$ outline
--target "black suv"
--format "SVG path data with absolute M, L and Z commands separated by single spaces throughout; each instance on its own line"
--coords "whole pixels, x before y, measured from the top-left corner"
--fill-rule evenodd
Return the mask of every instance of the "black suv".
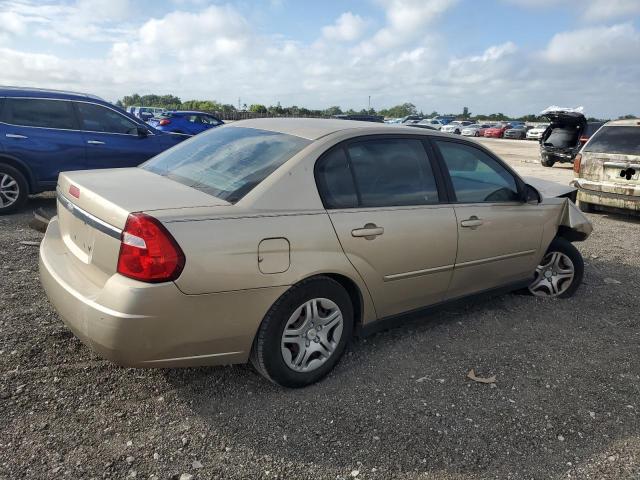
M 582 113 L 569 111 L 552 111 L 544 114 L 551 122 L 550 126 L 545 131 L 540 140 L 541 164 L 546 167 L 552 167 L 556 162 L 561 163 L 573 163 L 576 156 L 582 147 L 587 141 L 603 124 L 602 122 L 588 122 Z

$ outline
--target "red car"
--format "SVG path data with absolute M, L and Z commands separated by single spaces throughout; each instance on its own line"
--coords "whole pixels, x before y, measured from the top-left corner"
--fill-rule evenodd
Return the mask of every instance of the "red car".
M 490 128 L 489 128 L 484 131 L 484 137 L 501 138 L 504 136 L 504 132 L 509 129 L 512 128 L 511 124 L 500 124 Z

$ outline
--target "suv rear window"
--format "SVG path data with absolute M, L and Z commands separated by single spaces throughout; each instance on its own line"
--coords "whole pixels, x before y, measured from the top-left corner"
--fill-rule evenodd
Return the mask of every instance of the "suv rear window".
M 585 147 L 585 152 L 608 153 L 613 153 L 631 155 L 640 155 L 640 126 L 605 126 L 600 129 L 591 139 Z
M 209 130 L 175 146 L 145 163 L 140 167 L 232 203 L 237 202 L 294 155 L 311 143 L 309 140 L 281 133 L 242 127 L 224 127 Z

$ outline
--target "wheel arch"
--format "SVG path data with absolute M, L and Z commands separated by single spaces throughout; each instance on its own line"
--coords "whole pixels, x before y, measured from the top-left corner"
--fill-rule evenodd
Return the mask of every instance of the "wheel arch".
M 28 186 L 28 193 L 35 193 L 36 190 L 35 185 L 36 185 L 34 176 L 30 169 L 22 162 L 15 158 L 4 154 L 0 154 L 0 163 L 3 163 L 12 167 L 19 171 L 24 176 Z

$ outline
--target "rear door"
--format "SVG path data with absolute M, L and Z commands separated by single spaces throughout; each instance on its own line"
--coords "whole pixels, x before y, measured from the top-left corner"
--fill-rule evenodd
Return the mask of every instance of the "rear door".
M 536 254 L 540 247 L 546 214 L 540 206 L 521 202 L 524 185 L 502 162 L 484 150 L 469 143 L 446 139 L 438 139 L 433 142 L 441 160 L 455 205 L 458 233 L 458 252 L 452 279 L 447 298 L 454 298 L 490 289 L 532 277 L 537 261 Z
M 440 202 L 443 191 L 438 190 L 437 175 L 421 140 L 413 138 L 371 138 L 347 143 L 335 148 L 317 162 L 316 177 L 321 195 L 344 251 L 365 282 L 372 296 L 379 317 L 389 316 L 441 301 L 449 284 L 457 250 L 457 231 L 453 207 Z
M 59 172 L 86 168 L 86 163 L 83 137 L 79 129 L 71 101 L 56 99 L 24 98 L 5 98 L 1 121 L 5 124 L 2 141 L 5 153 L 21 161 L 31 169 L 37 183 L 44 188 L 55 185 Z
M 164 147 L 152 133 L 141 135 L 138 130 L 141 126 L 114 109 L 98 104 L 87 102 L 75 102 L 87 151 L 87 169 L 130 167 L 137 166 L 162 151 Z

